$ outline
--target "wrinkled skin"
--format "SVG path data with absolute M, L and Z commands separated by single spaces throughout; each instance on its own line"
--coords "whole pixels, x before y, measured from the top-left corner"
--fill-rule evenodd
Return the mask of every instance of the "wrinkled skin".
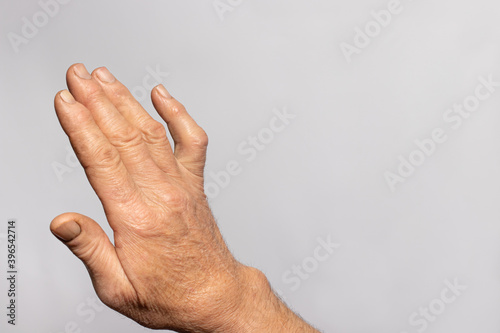
M 90 75 L 82 64 L 75 64 L 68 69 L 67 80 L 69 91 L 60 91 L 55 98 L 55 108 L 62 127 L 67 134 L 93 188 L 101 201 L 114 237 L 114 246 L 98 223 L 86 216 L 76 213 L 66 213 L 58 216 L 51 222 L 51 230 L 86 265 L 98 296 L 108 306 L 149 328 L 170 329 L 180 332 L 280 332 L 316 332 L 288 309 L 273 293 L 264 275 L 260 271 L 237 262 L 228 250 L 209 208 L 203 188 L 203 177 L 208 139 L 206 134 L 187 113 L 183 105 L 176 100 L 160 85 L 153 89 L 151 97 L 156 110 L 167 125 L 175 146 L 171 147 L 165 127 L 150 116 L 119 81 L 105 68 L 98 68 Z

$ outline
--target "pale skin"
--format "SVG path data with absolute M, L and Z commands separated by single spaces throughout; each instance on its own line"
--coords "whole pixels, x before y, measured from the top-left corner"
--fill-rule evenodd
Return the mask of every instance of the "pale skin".
M 203 129 L 196 124 L 184 107 L 161 84 L 152 90 L 151 97 L 156 110 L 167 125 L 173 141 L 172 147 L 163 124 L 153 119 L 133 97 L 129 91 L 104 66 L 89 73 L 82 64 L 75 64 L 67 70 L 67 90 L 60 91 L 55 98 L 56 113 L 94 190 L 102 203 L 108 222 L 113 231 L 114 245 L 97 222 L 86 216 L 76 213 L 65 213 L 55 218 L 50 225 L 51 230 L 86 266 L 97 294 L 104 304 L 149 328 L 174 330 L 180 332 L 318 332 L 289 309 L 273 292 L 264 274 L 256 269 L 242 264 L 235 259 L 226 246 L 206 200 L 203 175 L 208 139 Z

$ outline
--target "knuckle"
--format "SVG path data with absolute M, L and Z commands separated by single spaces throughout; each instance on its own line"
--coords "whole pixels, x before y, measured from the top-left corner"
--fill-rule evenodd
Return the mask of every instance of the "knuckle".
M 131 104 L 135 107 L 141 107 L 140 103 L 135 99 L 129 89 L 125 86 L 117 81 L 116 81 L 113 87 L 113 89 L 110 93 L 112 94 L 114 98 L 113 98 L 118 107 L 130 108 Z
M 179 213 L 187 211 L 190 202 L 189 197 L 187 194 L 181 191 L 176 191 L 169 194 L 167 200 L 167 204 L 171 211 L 174 212 L 179 212 Z
M 116 167 L 120 162 L 120 156 L 114 147 L 106 145 L 97 145 L 94 149 L 92 156 L 93 156 L 93 161 L 96 166 L 109 168 L 110 167 Z
M 86 243 L 79 244 L 72 249 L 74 254 L 81 260 L 89 267 L 95 267 L 102 261 L 103 257 L 103 253 L 102 248 L 100 245 L 101 244 L 96 238 Z
M 113 143 L 121 147 L 126 147 L 137 146 L 142 143 L 142 136 L 140 131 L 136 128 L 132 126 L 122 126 L 116 133 L 116 135 L 113 139 Z
M 163 142 L 167 139 L 167 133 L 165 127 L 159 122 L 155 120 L 148 122 L 143 131 L 145 139 L 148 143 L 152 143 Z
M 120 99 L 125 102 L 129 101 L 130 93 L 130 91 L 123 85 L 115 81 L 115 86 L 114 84 L 112 93 Z
M 192 136 L 191 141 L 191 145 L 198 148 L 203 149 L 207 147 L 209 143 L 209 139 L 207 134 L 206 133 L 203 129 L 199 128 L 199 130 Z
M 172 114 L 174 117 L 178 117 L 183 116 L 186 112 L 186 111 L 183 105 L 177 102 L 172 105 L 170 110 Z
M 85 96 L 88 103 L 92 104 L 96 104 L 101 102 L 105 97 L 104 91 L 103 91 L 101 87 L 96 84 L 89 84 L 86 88 Z

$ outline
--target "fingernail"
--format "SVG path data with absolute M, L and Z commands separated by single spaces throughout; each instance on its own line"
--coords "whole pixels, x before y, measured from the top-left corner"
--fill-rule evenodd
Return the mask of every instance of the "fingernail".
M 81 232 L 81 228 L 80 228 L 79 224 L 74 221 L 69 221 L 60 225 L 57 229 L 53 230 L 53 233 L 58 237 L 65 241 L 70 241 L 77 237 Z
M 91 79 L 91 75 L 90 74 L 87 70 L 83 64 L 79 64 L 74 67 L 74 71 L 77 76 L 83 79 Z
M 70 92 L 66 90 L 62 90 L 64 91 L 61 91 L 60 96 L 63 101 L 69 104 L 73 104 L 77 102 L 76 101 Z
M 173 97 L 170 94 L 162 84 L 161 84 L 157 86 L 157 89 L 160 94 L 165 98 L 169 99 Z
M 115 77 L 111 74 L 107 68 L 103 67 L 104 68 L 100 68 L 97 72 L 97 75 L 100 80 L 105 82 L 108 83 L 112 83 L 115 81 Z

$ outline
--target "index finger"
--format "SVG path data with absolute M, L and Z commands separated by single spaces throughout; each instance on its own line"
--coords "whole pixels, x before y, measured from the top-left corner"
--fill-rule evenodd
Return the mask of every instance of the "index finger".
M 76 101 L 68 90 L 63 90 L 56 95 L 54 103 L 57 115 L 63 129 L 68 136 L 75 152 L 86 173 L 90 183 L 105 206 L 108 200 L 121 203 L 125 202 L 131 198 L 135 192 L 135 184 L 123 163 L 117 150 L 109 141 L 95 122 L 91 113 L 86 107 Z

